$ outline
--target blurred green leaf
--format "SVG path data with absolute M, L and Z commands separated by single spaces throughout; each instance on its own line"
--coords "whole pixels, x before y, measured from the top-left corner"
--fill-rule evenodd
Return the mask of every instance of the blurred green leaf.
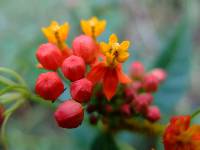
M 94 140 L 91 147 L 91 150 L 119 150 L 119 149 L 112 135 L 108 133 L 99 133 L 99 135 L 97 135 L 97 136 Z
M 172 37 L 167 45 L 159 56 L 154 65 L 153 68 L 161 68 L 165 69 L 168 75 L 167 79 L 163 85 L 160 88 L 157 94 L 156 95 L 156 104 L 158 104 L 161 110 L 165 114 L 170 115 L 174 113 L 174 109 L 177 103 L 183 95 L 185 92 L 188 86 L 189 76 L 190 60 L 191 56 L 191 33 L 189 23 L 185 19 L 177 28 L 174 33 Z M 168 120 L 167 116 L 162 118 Z

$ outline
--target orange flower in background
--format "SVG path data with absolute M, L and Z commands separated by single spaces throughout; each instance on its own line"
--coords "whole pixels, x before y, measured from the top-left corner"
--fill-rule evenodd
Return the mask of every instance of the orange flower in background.
M 175 116 L 177 117 L 173 117 L 170 121 L 170 123 L 167 127 L 164 134 L 163 139 L 165 150 L 200 150 L 200 125 L 194 125 L 190 126 L 190 121 L 191 117 L 189 116 Z
M 102 62 L 96 64 L 91 70 L 88 74 L 87 78 L 93 82 L 94 84 L 102 80 L 103 80 L 103 91 L 107 99 L 110 100 L 114 95 L 116 91 L 118 83 L 122 83 L 125 84 L 131 82 L 131 81 L 127 75 L 123 73 L 122 69 L 121 64 L 122 63 L 127 60 L 129 55 L 128 51 L 129 43 L 128 41 L 125 41 L 120 44 L 118 43 L 117 36 L 114 34 L 112 34 L 109 39 L 109 44 L 103 43 L 100 44 L 103 55 L 104 53 L 105 58 L 106 59 Z
M 105 20 L 98 20 L 98 18 L 97 17 L 93 17 L 88 20 L 81 20 L 81 26 L 82 30 L 84 33 L 85 34 L 92 37 L 94 39 L 96 39 L 97 35 L 98 36 L 105 30 L 106 22 Z
M 67 38 L 70 26 L 69 26 L 68 22 L 63 23 L 65 24 L 59 25 L 56 21 L 52 21 L 50 25 L 50 26 L 42 28 L 42 31 L 50 43 L 57 45 L 60 50 L 62 51 L 63 55 L 64 58 L 68 57 L 71 53 L 71 51 L 66 44 L 65 41 Z

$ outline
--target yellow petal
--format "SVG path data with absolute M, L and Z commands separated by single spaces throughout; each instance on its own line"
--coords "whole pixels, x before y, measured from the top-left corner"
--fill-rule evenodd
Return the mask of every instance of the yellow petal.
M 100 45 L 101 50 L 103 54 L 107 54 L 105 53 L 109 52 L 109 47 L 110 49 L 109 45 L 104 42 L 101 42 Z
M 130 43 L 129 41 L 123 41 L 120 45 L 120 50 L 124 51 L 128 50 Z
M 121 52 L 117 58 L 117 61 L 121 63 L 125 62 L 128 58 L 129 57 L 129 53 L 127 52 L 123 52 L 122 54 Z
M 61 27 L 60 25 L 60 28 L 58 32 L 59 33 L 59 37 L 62 42 L 65 41 L 68 35 L 69 29 L 69 25 L 66 21 Z
M 82 30 L 84 33 L 85 34 L 89 36 L 92 36 L 92 33 L 91 28 L 88 22 L 84 20 L 81 20 L 81 26 Z
M 93 25 L 97 24 L 99 20 L 98 19 L 98 18 L 94 16 L 95 17 L 93 17 L 90 19 L 89 20 L 91 24 L 92 25 Z
M 104 32 L 106 25 L 106 21 L 104 20 L 100 21 L 99 21 L 95 28 L 95 36 L 97 37 L 98 36 L 103 32 Z
M 57 41 L 55 37 L 54 33 L 52 33 L 52 31 L 47 28 L 42 28 L 42 31 L 47 39 L 48 39 L 49 42 L 56 44 Z
M 116 43 L 117 43 L 118 39 L 116 35 L 117 34 L 112 34 L 111 36 L 110 34 L 109 40 L 109 44 Z

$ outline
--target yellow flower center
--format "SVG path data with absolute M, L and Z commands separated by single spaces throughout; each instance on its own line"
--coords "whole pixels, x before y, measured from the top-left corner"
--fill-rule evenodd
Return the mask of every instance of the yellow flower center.
M 106 58 L 106 62 L 108 66 L 115 66 L 119 63 L 123 63 L 124 62 L 128 59 L 129 55 L 128 50 L 129 45 L 129 41 L 124 41 L 120 44 L 118 43 L 118 39 L 116 35 L 114 34 L 112 34 L 109 39 L 109 43 L 108 44 L 103 42 L 101 43 L 100 44 L 102 53 L 104 54 Z

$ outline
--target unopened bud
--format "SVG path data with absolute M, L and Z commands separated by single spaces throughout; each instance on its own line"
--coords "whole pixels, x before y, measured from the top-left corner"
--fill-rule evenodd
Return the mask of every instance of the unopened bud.
M 61 65 L 63 60 L 63 57 L 61 52 L 54 44 L 48 43 L 47 43 L 40 45 L 40 47 L 38 49 L 36 53 L 36 56 L 38 60 L 43 67 L 48 70 L 52 70 L 54 71 L 58 69 Z
M 35 88 L 36 93 L 43 98 L 47 100 L 54 101 L 61 95 L 64 90 L 64 83 L 63 85 L 62 81 L 57 74 L 58 73 L 52 72 L 48 72 L 40 74 L 36 81 Z
M 86 68 L 84 60 L 80 57 L 73 55 L 65 59 L 62 65 L 62 71 L 65 77 L 72 81 L 75 81 L 80 79 L 84 77 L 85 72 Z
M 85 78 L 78 80 L 71 83 L 70 87 L 70 91 L 72 98 L 78 102 L 82 103 L 84 102 L 88 102 L 90 100 L 92 93 L 92 91 L 93 87 L 92 82 Z
M 84 117 L 84 112 L 82 107 L 81 104 L 73 100 L 68 100 L 60 104 L 54 114 L 54 116 L 56 120 L 58 125 L 63 128 L 75 128 L 79 126 L 82 122 Z

